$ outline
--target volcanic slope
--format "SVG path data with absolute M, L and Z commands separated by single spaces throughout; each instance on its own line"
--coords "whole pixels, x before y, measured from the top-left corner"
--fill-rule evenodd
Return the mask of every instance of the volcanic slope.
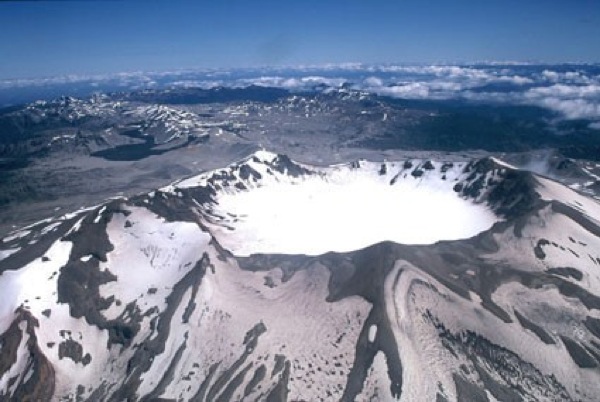
M 237 163 L 130 199 L 113 199 L 101 205 L 26 227 L 5 237 L 0 244 L 0 400 L 113 401 L 131 400 L 250 401 L 317 400 L 333 401 L 496 400 L 593 401 L 600 399 L 600 204 L 548 179 L 515 169 L 492 158 L 462 162 L 411 160 L 399 162 L 359 162 L 329 167 L 304 166 L 284 156 L 261 151 Z

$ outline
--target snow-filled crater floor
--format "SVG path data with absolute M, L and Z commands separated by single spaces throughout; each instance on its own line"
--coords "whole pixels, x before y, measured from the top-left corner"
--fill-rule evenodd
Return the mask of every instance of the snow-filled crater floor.
M 468 238 L 488 229 L 499 219 L 486 205 L 461 196 L 452 189 L 461 178 L 461 165 L 456 166 L 442 175 L 437 169 L 426 172 L 423 176 L 415 177 L 400 164 L 387 164 L 385 173 L 381 173 L 381 164 L 364 162 L 360 167 L 339 166 L 319 169 L 316 173 L 293 178 L 287 177 L 265 177 L 252 187 L 237 191 L 219 191 L 212 212 L 211 231 L 223 246 L 238 256 L 266 253 L 317 255 L 329 252 L 345 252 L 359 249 L 384 241 L 415 245 L 431 244 L 444 240 L 454 240 Z

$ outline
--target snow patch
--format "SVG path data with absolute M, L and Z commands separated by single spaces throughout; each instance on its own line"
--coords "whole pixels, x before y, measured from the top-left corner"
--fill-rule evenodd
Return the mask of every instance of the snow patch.
M 213 215 L 219 217 L 210 230 L 224 246 L 238 256 L 246 256 L 256 253 L 276 253 L 317 255 L 331 251 L 344 252 L 360 249 L 384 241 L 392 241 L 404 244 L 432 244 L 439 241 L 469 238 L 491 227 L 499 219 L 485 206 L 460 197 L 452 189 L 454 182 L 449 178 L 444 180 L 437 174 L 417 179 L 405 171 L 400 171 L 403 176 L 397 177 L 392 173 L 382 175 L 377 172 L 381 164 L 372 164 L 363 168 L 335 167 L 317 174 L 297 179 L 267 179 L 248 191 L 222 191 L 218 193 Z
M 56 241 L 45 254 L 51 262 L 45 263 L 40 257 L 17 271 L 10 270 L 4 271 L 0 276 L 0 288 L 3 292 L 0 296 L 0 333 L 4 333 L 12 321 L 14 312 L 20 305 L 28 310 L 38 318 L 43 310 L 56 303 L 56 277 L 54 273 L 67 263 L 72 244 L 68 242 Z
M 368 338 L 369 342 L 372 343 L 374 342 L 376 337 L 377 331 L 377 326 L 375 325 L 371 325 L 369 329 Z
M 80 258 L 80 261 L 84 262 L 88 262 L 92 257 L 92 255 L 90 254 L 85 256 L 84 256 Z
M 12 248 L 14 249 L 10 249 L 0 250 L 0 261 L 5 259 L 12 255 L 20 250 L 20 248 Z
M 29 230 L 23 230 L 18 232 L 17 232 L 3 238 L 1 242 L 6 243 L 25 237 L 31 233 L 31 231 Z
M 135 301 L 144 312 L 157 306 L 161 311 L 166 304 L 165 300 L 173 283 L 176 283 L 188 273 L 201 258 L 202 253 L 211 238 L 195 224 L 187 222 L 166 222 L 146 209 L 131 207 L 128 218 L 121 215 L 114 216 L 108 226 L 107 232 L 111 243 L 116 248 L 107 255 L 107 262 L 100 265 L 100 269 L 107 269 L 118 277 L 118 281 L 106 283 L 99 287 L 101 295 L 114 296 L 121 302 L 120 307 L 115 303 L 102 314 L 109 319 L 116 318 L 122 313 L 128 303 Z M 124 223 L 128 220 L 133 223 L 132 227 L 126 228 Z M 140 281 L 141 276 L 144 280 Z

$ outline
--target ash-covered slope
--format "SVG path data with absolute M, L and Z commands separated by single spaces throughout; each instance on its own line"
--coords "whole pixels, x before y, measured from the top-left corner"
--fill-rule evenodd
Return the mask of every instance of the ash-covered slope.
M 284 156 L 260 152 L 245 160 L 132 199 L 118 199 L 16 232 L 0 242 L 0 399 L 119 401 L 126 400 L 260 401 L 299 400 L 439 400 L 592 400 L 600 398 L 600 204 L 554 182 L 488 159 L 456 164 L 423 160 L 316 167 L 296 163 Z M 266 211 L 264 228 L 258 228 L 255 214 Z M 478 220 L 460 228 L 472 214 L 478 214 Z M 330 229 L 333 223 L 343 225 L 337 232 Z M 416 215 L 428 224 L 420 229 Z M 425 214 L 444 220 L 438 225 Z

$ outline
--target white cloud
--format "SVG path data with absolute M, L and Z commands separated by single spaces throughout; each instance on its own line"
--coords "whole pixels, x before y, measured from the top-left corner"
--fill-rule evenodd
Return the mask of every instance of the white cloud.
M 382 79 L 374 76 L 370 76 L 364 80 L 364 83 L 366 87 L 381 87 L 384 85 Z
M 333 87 L 339 87 L 346 83 L 348 79 L 342 78 L 333 78 L 318 76 L 307 76 L 309 77 L 304 77 L 300 80 L 305 84 L 313 85 L 324 84 Z
M 574 85 L 556 84 L 548 87 L 538 87 L 528 90 L 525 94 L 525 96 L 534 98 L 539 97 L 546 97 L 551 96 L 551 97 L 574 98 L 593 98 L 600 97 L 600 85 Z
M 348 81 L 344 78 L 334 78 L 318 76 L 292 77 L 270 76 L 262 76 L 255 78 L 248 78 L 237 80 L 238 85 L 244 86 L 251 85 L 282 88 L 292 90 L 305 90 L 313 88 L 315 86 L 322 84 L 332 87 L 339 87 Z
M 415 99 L 424 99 L 430 97 L 430 91 L 428 86 L 422 83 L 407 83 L 409 84 L 396 85 L 384 87 L 377 89 L 379 95 L 387 95 L 397 97 Z
M 182 80 L 178 81 L 174 81 L 169 85 L 173 87 L 184 88 L 195 88 L 210 89 L 225 85 L 223 81 L 213 80 L 214 81 L 208 80 Z
M 600 119 L 600 103 L 588 101 L 583 99 L 563 99 L 552 97 L 548 98 L 543 98 L 537 101 L 537 105 L 556 111 L 562 114 L 568 119 L 588 119 L 593 120 Z
M 497 82 L 506 82 L 511 83 L 517 85 L 521 85 L 532 84 L 536 81 L 530 78 L 517 75 L 513 75 L 511 76 L 505 75 L 507 76 L 499 76 L 494 80 Z
M 598 81 L 598 77 L 588 76 L 585 72 L 579 71 L 575 71 L 557 72 L 550 70 L 544 70 L 540 76 L 545 80 L 554 83 L 581 84 L 591 84 Z
M 542 73 L 542 77 L 547 80 L 553 82 L 558 82 L 560 78 L 560 76 L 557 72 L 548 70 L 544 70 Z
M 533 88 L 522 94 L 523 102 L 546 108 L 558 112 L 568 119 L 581 119 L 600 120 L 600 85 L 575 85 L 555 84 L 551 86 Z

